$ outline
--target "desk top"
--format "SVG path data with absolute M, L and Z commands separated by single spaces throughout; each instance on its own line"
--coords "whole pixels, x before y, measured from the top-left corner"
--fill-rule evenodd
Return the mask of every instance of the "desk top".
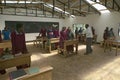
M 45 66 L 47 67 L 38 68 L 40 67 L 33 67 L 25 69 L 24 69 L 27 74 L 23 76 L 17 78 L 14 80 L 20 80 L 31 77 L 32 76 L 38 75 L 45 72 L 50 71 L 54 70 L 53 69 L 53 67 L 49 66 Z M 31 70 L 34 72 L 32 74 L 28 72 L 30 71 L 28 70 Z M 33 70 L 31 69 L 35 69 Z
M 2 43 L 0 43 L 0 48 L 12 48 L 12 45 L 11 40 L 6 40 L 2 41 Z
M 1 62 L 5 61 L 10 60 L 21 57 L 22 59 L 22 57 L 31 56 L 31 54 L 23 54 L 18 56 L 10 55 L 12 54 L 5 56 L 5 59 L 1 58 L 0 57 L 0 62 Z
M 120 40 L 116 40 L 112 41 L 115 42 L 120 43 Z

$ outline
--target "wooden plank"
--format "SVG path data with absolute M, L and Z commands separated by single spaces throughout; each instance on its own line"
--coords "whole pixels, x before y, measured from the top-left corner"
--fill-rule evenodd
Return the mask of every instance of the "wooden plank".
M 0 68 L 1 70 L 4 69 L 17 66 L 21 65 L 26 64 L 30 65 L 31 63 L 31 54 L 22 54 L 22 55 L 14 57 L 15 58 L 9 59 L 0 59 Z
M 49 52 L 52 52 L 51 48 L 51 44 L 59 43 L 59 38 L 53 38 L 46 40 L 49 41 L 49 44 L 46 44 L 46 50 L 48 47 Z
M 45 67 L 39 69 L 41 70 L 37 73 L 29 75 L 31 74 L 28 74 L 22 77 L 16 79 L 19 80 L 52 80 L 52 75 L 53 67 L 49 66 Z M 27 69 L 26 70 L 27 72 Z
M 65 57 L 67 56 L 67 51 L 66 47 L 70 45 L 75 45 L 75 50 L 76 48 L 75 53 L 78 53 L 78 40 L 76 39 L 72 39 L 74 40 L 68 40 L 64 41 L 64 49 L 59 48 L 58 51 L 59 54 L 62 50 Z
M 2 41 L 2 43 L 0 43 L 0 48 L 5 48 L 3 49 L 8 48 L 12 49 L 12 45 L 10 40 L 5 40 L 7 41 Z

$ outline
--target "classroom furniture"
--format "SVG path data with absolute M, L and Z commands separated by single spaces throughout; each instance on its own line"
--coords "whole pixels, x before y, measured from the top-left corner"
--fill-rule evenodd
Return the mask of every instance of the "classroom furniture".
M 52 80 L 52 77 L 53 67 L 49 66 L 45 66 L 47 67 L 43 67 L 39 68 L 39 71 L 35 73 L 31 74 L 29 74 L 28 69 L 30 68 L 24 69 L 25 70 L 27 74 L 23 76 L 17 78 L 14 80 Z
M 115 45 L 116 53 L 115 55 L 117 56 L 119 45 L 120 47 L 120 40 L 114 40 L 112 43 L 114 47 Z
M 107 48 L 111 51 L 113 46 L 114 48 L 115 46 L 116 51 L 115 55 L 117 56 L 119 45 L 120 47 L 120 40 L 108 39 L 104 41 L 104 52 L 105 52 Z
M 85 44 L 86 42 L 86 35 L 84 34 L 79 34 L 78 37 L 79 42 L 81 42 Z M 95 35 L 97 34 L 93 35 L 92 42 L 95 43 L 97 42 L 97 35 Z
M 104 47 L 104 41 L 100 41 L 100 46 L 103 47 Z
M 78 37 L 79 42 L 85 43 L 86 42 L 86 38 L 85 34 L 79 34 Z
M 3 40 L 1 44 L 0 42 L 0 48 L 5 48 L 3 49 L 7 48 L 12 49 L 12 45 L 11 40 Z
M 75 47 L 75 52 L 77 55 L 78 51 L 78 40 L 76 39 L 72 39 L 74 40 L 65 40 L 64 43 L 64 48 L 63 49 L 59 48 L 58 49 L 58 53 L 64 52 L 63 53 L 63 55 L 66 56 L 68 55 L 66 47 L 70 45 L 74 45 Z
M 39 45 L 41 41 L 41 37 L 40 36 L 36 36 L 36 38 L 33 42 L 34 46 L 38 46 Z
M 97 41 L 97 35 L 95 35 L 97 34 L 93 35 L 93 39 L 92 42 L 96 43 Z
M 46 50 L 49 50 L 47 51 L 51 53 L 53 51 L 55 50 L 52 50 L 52 43 L 55 47 L 56 45 L 54 44 L 58 44 L 60 40 L 58 39 L 60 38 L 50 38 L 52 39 L 48 39 L 45 46 Z M 58 51 L 58 47 L 57 45 L 57 49 Z
M 8 68 L 17 66 L 26 64 L 31 65 L 31 54 L 23 54 L 21 55 L 13 57 L 15 58 L 5 59 L 0 59 L 0 70 L 7 69 Z
M 104 51 L 105 53 L 108 48 L 111 52 L 112 44 L 113 40 L 109 39 L 105 40 L 104 41 Z
M 34 45 L 36 46 L 41 45 L 42 49 L 46 46 L 45 45 L 44 42 L 47 41 L 47 37 L 40 37 L 36 36 L 36 38 L 33 42 Z

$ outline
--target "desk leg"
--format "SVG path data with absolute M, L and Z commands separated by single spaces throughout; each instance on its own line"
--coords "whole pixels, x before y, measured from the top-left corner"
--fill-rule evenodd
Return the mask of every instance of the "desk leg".
M 64 43 L 64 48 L 63 53 L 65 56 L 66 57 L 67 56 L 67 52 L 66 47 L 67 47 Z
M 48 49 L 49 47 L 49 52 L 51 52 L 51 44 L 50 42 Z
M 116 43 L 116 57 L 117 55 L 118 45 Z
M 78 44 L 76 44 L 76 55 L 78 52 Z

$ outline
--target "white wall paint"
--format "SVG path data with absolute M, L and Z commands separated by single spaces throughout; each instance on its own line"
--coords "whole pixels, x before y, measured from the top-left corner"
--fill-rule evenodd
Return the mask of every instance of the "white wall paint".
M 77 17 L 73 18 L 69 17 L 71 18 L 67 18 L 64 20 L 65 19 L 60 19 L 46 18 L 34 17 L 18 16 L 2 15 L 0 15 L 0 29 L 3 29 L 5 25 L 5 20 L 16 21 L 44 21 L 57 22 L 55 21 L 59 22 L 60 26 L 60 30 L 63 26 L 69 27 L 68 26 L 72 27 L 73 24 L 78 23 L 87 23 L 94 27 L 98 36 L 98 42 L 102 40 L 103 40 L 103 34 L 104 30 L 107 26 L 111 28 L 112 27 L 113 27 L 115 34 L 118 39 L 120 39 L 120 37 L 118 37 L 118 30 L 117 30 L 119 25 L 118 25 L 120 22 L 120 13 L 118 12 L 113 12 L 109 14 L 103 14 L 99 15 L 97 14 L 89 15 L 85 17 Z M 36 38 L 34 37 L 38 35 L 38 33 L 36 34 L 26 34 L 26 40 L 32 40 Z
M 50 18 L 44 18 L 36 17 L 32 17 L 28 16 L 30 17 L 26 16 L 18 16 L 4 15 L 0 15 L 0 28 L 1 30 L 4 29 L 5 25 L 5 21 L 37 21 L 50 22 L 59 22 L 60 30 L 62 26 L 63 28 L 64 24 L 64 19 L 60 19 Z M 28 33 L 24 36 L 26 36 L 26 41 L 33 40 L 35 39 L 38 34 L 39 33 Z
M 73 24 L 78 23 L 86 23 L 91 25 L 89 26 L 93 26 L 95 29 L 98 36 L 97 42 L 98 40 L 98 42 L 102 40 L 103 40 L 103 34 L 104 30 L 108 25 L 109 28 L 113 27 L 114 31 L 115 34 L 117 39 L 120 39 L 120 37 L 118 37 L 118 30 L 117 30 L 119 25 L 118 25 L 120 22 L 120 13 L 118 12 L 113 12 L 111 13 L 107 14 L 109 13 L 99 15 L 97 14 L 89 15 L 86 17 L 82 17 L 68 18 L 66 20 L 65 26 L 71 26 L 71 28 Z

